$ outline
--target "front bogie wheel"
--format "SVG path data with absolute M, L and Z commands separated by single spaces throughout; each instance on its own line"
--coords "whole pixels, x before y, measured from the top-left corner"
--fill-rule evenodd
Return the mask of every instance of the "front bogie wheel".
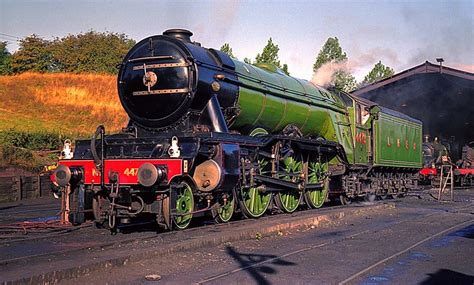
M 222 199 L 221 197 L 220 206 L 218 209 L 212 210 L 212 214 L 214 218 L 217 223 L 225 223 L 231 220 L 233 215 L 235 211 L 235 199 L 233 193 L 229 194 L 231 195 L 225 195 Z
M 184 229 L 188 227 L 191 222 L 193 214 L 192 213 L 194 209 L 194 198 L 192 189 L 191 185 L 184 181 L 182 183 L 182 187 L 176 188 L 177 193 L 176 194 L 176 199 L 175 212 L 173 215 L 173 222 L 177 229 Z

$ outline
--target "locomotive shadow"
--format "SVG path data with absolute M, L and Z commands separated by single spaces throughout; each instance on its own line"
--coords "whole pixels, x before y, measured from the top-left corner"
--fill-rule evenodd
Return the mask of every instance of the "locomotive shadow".
M 257 284 L 272 284 L 264 276 L 264 274 L 275 274 L 279 271 L 274 268 L 277 266 L 294 266 L 298 264 L 290 261 L 287 261 L 275 255 L 250 254 L 237 252 L 234 248 L 230 246 L 226 246 L 226 250 L 227 254 L 236 260 L 241 268 L 246 272 L 254 279 Z M 268 263 L 260 264 L 258 263 L 269 261 Z
M 429 277 L 422 281 L 420 285 L 438 285 L 445 284 L 464 284 L 469 285 L 474 284 L 474 276 L 472 276 L 446 269 L 440 269 L 434 273 L 429 274 L 428 273 Z

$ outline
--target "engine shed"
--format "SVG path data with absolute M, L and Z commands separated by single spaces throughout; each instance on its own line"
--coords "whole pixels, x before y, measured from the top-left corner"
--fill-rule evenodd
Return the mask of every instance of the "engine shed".
M 440 65 L 433 64 L 427 61 L 426 62 L 385 79 L 363 87 L 352 92 L 352 95 L 367 99 L 420 120 L 424 123 L 423 133 L 432 139 L 437 137 L 451 145 L 451 153 L 454 159 L 459 159 L 461 147 L 474 140 L 474 73 L 464 71 Z

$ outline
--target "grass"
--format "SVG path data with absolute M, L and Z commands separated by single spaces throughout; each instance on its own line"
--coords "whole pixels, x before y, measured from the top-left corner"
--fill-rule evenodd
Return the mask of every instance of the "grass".
M 118 98 L 116 84 L 116 77 L 111 75 L 89 74 L 47 73 L 43 74 L 35 73 L 24 73 L 19 75 L 9 76 L 0 76 L 0 131 L 15 130 L 40 132 L 44 131 L 53 132 L 75 137 L 89 137 L 99 124 L 103 124 L 109 132 L 116 132 L 126 125 L 127 117 Z
M 58 147 L 58 142 L 66 138 L 87 138 L 91 136 L 98 124 L 103 124 L 108 132 L 116 132 L 126 125 L 128 118 L 121 105 L 117 94 L 116 81 L 116 76 L 96 74 L 41 73 L 24 73 L 19 75 L 7 76 L 0 76 L 0 166 L 15 165 L 30 169 L 39 169 L 42 165 L 51 163 L 56 158 L 51 149 Z

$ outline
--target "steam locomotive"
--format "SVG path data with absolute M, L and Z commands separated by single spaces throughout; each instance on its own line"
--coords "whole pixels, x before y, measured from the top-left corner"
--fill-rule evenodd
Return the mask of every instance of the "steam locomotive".
M 452 143 L 444 141 L 445 142 L 440 141 L 436 137 L 433 142 L 429 141 L 429 136 L 425 136 L 425 141 L 423 144 L 423 167 L 420 171 L 420 177 L 419 181 L 424 184 L 429 184 L 435 187 L 439 187 L 441 182 L 441 172 L 443 172 L 443 176 L 447 177 L 446 169 L 441 166 L 452 166 L 454 183 L 457 186 L 474 186 L 474 141 L 470 142 L 463 146 L 460 159 L 454 162 L 451 158 Z
M 193 217 L 209 214 L 218 222 L 228 222 L 238 210 L 246 217 L 257 218 L 265 214 L 269 208 L 290 214 L 300 207 L 319 208 L 329 199 L 337 199 L 346 204 L 357 198 L 375 199 L 404 194 L 416 185 L 417 174 L 422 165 L 422 125 L 420 121 L 370 102 L 336 90 L 327 90 L 308 81 L 290 77 L 271 64 L 248 64 L 233 59 L 219 50 L 204 47 L 191 40 L 192 32 L 180 29 L 171 29 L 159 35 L 149 37 L 136 44 L 123 59 L 118 76 L 118 93 L 121 102 L 130 119 L 128 124 L 120 133 L 107 135 L 103 126 L 99 126 L 91 140 L 76 140 L 73 159 L 60 161 L 54 175 L 57 184 L 66 189 L 70 199 L 69 216 L 77 223 L 83 222 L 84 208 L 92 207 L 96 224 L 107 226 L 113 231 L 123 225 L 142 219 L 155 220 L 157 224 L 167 229 L 183 229 L 188 227 Z

